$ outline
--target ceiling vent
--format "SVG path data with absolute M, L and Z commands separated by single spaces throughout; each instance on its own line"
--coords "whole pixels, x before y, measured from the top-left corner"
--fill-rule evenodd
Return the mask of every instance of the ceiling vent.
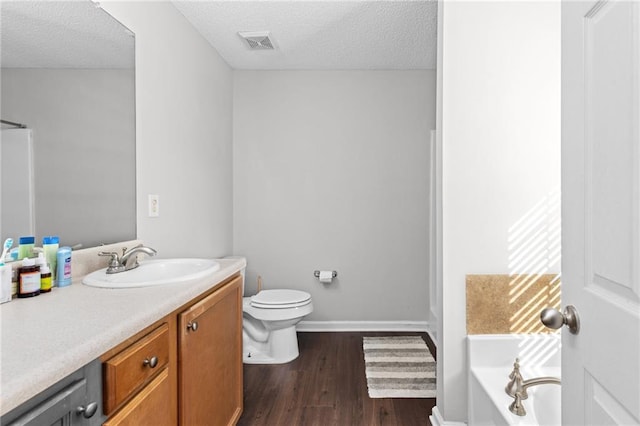
M 248 45 L 251 50 L 274 50 L 274 45 L 272 41 L 269 36 L 270 33 L 267 31 L 265 32 L 239 32 L 238 34 L 246 41 Z

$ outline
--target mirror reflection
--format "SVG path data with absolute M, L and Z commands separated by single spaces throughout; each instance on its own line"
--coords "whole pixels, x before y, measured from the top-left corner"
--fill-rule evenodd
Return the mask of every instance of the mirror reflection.
M 1 177 L 0 232 L 2 240 L 11 236 L 15 242 L 21 236 L 34 235 L 39 246 L 44 235 L 60 236 L 60 244 L 83 248 L 136 238 L 135 186 L 135 102 L 134 35 L 92 1 L 81 1 L 1 1 L 1 103 L 0 114 L 3 121 L 1 137 Z

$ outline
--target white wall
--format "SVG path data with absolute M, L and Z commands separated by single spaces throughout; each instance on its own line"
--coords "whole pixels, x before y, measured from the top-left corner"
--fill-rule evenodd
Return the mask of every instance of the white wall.
M 439 2 L 442 35 L 442 78 L 440 107 L 442 112 L 441 138 L 443 171 L 442 180 L 443 265 L 442 306 L 438 353 L 438 409 L 447 421 L 466 421 L 467 408 L 466 383 L 465 274 L 477 273 L 559 272 L 559 260 L 555 254 L 555 226 L 558 220 L 560 171 L 560 2 Z M 534 247 L 522 247 L 515 234 L 534 214 L 546 223 L 541 228 L 545 241 L 540 247 L 542 257 L 535 256 Z M 536 262 L 522 263 L 513 258 L 515 249 L 531 250 L 528 254 Z
M 35 178 L 35 228 L 38 245 L 44 235 L 59 235 L 63 245 L 82 243 L 85 247 L 134 239 L 136 234 L 135 177 L 135 125 L 134 74 L 133 70 L 75 69 L 2 69 L 2 116 L 27 124 L 33 130 Z M 3 237 L 19 237 L 10 229 L 3 229 Z
M 420 321 L 424 327 L 428 318 L 428 240 L 429 132 L 435 124 L 435 72 L 429 71 L 236 71 L 234 81 L 234 251 L 248 257 L 246 293 L 255 293 L 257 276 L 262 275 L 265 288 L 281 287 L 305 290 L 312 294 L 315 310 L 307 319 L 313 321 Z M 339 277 L 330 285 L 321 285 L 313 275 L 314 270 L 336 270 Z
M 156 249 L 161 257 L 184 256 L 212 257 L 230 254 L 232 246 L 232 72 L 218 54 L 169 2 L 134 2 L 106 1 L 101 3 L 102 7 L 136 34 L 136 125 L 137 147 L 136 156 L 137 178 L 137 237 Z M 158 194 L 160 198 L 160 218 L 147 218 L 147 194 Z

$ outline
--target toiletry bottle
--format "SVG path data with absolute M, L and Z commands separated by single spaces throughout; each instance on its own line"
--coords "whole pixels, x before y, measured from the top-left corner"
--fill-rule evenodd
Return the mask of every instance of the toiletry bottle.
M 22 298 L 38 296 L 40 293 L 40 267 L 36 265 L 34 259 L 25 258 L 22 265 L 18 271 L 18 291 L 17 297 Z
M 52 275 L 51 270 L 48 265 L 44 264 L 46 265 L 40 267 L 40 292 L 45 293 L 50 292 L 52 288 Z
M 47 264 L 44 253 L 40 252 L 36 258 L 35 259 L 36 266 L 37 265 L 41 267 L 46 265 Z
M 0 303 L 10 302 L 12 298 L 12 265 L 5 265 L 4 263 L 0 263 Z
M 60 247 L 57 253 L 57 267 L 56 284 L 58 287 L 62 287 L 67 286 L 71 284 L 71 247 Z
M 56 257 L 59 246 L 59 238 L 56 236 L 45 236 L 43 238 L 42 245 L 47 264 L 49 265 L 52 275 L 52 285 L 55 285 L 56 279 L 56 271 L 57 261 Z
M 35 237 L 31 236 L 26 236 L 21 238 L 20 236 L 19 241 L 18 260 L 21 260 L 25 258 L 33 257 L 33 252 L 35 240 Z
M 11 249 L 7 255 L 8 259 L 9 257 L 8 261 L 16 261 L 18 260 L 18 256 L 19 248 L 17 247 L 15 247 Z
M 12 268 L 11 285 L 11 294 L 12 298 L 13 298 L 17 297 L 18 289 L 18 272 L 19 268 L 15 267 L 17 268 Z

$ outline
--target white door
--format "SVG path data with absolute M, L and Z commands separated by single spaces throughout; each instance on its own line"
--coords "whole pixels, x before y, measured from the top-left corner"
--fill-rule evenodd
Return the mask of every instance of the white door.
M 575 305 L 582 321 L 580 333 L 572 336 L 565 328 L 562 333 L 562 415 L 564 425 L 640 425 L 640 98 L 640 1 L 602 1 L 576 2 L 568 1 L 562 3 L 562 177 L 563 305 Z

